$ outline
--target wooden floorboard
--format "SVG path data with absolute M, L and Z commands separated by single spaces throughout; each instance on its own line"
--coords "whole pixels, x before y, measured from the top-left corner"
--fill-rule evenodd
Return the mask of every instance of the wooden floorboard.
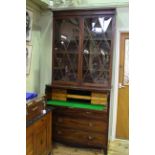
M 104 153 L 102 149 L 88 149 L 73 147 L 71 147 L 57 143 L 55 145 L 54 143 L 53 154 L 50 155 L 104 155 Z M 108 155 L 128 155 L 129 153 L 129 142 L 124 140 L 116 140 L 112 142 L 110 142 L 108 150 Z

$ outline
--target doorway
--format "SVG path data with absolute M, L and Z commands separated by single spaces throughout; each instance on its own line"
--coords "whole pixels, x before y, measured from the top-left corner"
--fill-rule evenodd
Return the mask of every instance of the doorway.
M 123 139 L 128 140 L 129 138 L 129 33 L 127 32 L 122 32 L 120 35 L 120 56 L 119 73 L 119 79 L 118 94 L 118 98 L 117 115 L 116 133 L 116 138 L 121 139 Z

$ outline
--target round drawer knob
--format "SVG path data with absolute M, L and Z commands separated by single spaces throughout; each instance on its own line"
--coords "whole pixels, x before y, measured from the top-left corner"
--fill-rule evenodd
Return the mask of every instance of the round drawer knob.
M 58 134 L 62 134 L 62 132 L 60 131 L 57 132 Z
M 63 122 L 63 119 L 59 118 L 58 121 L 59 122 Z
M 89 123 L 89 127 L 92 127 L 93 125 L 90 121 Z

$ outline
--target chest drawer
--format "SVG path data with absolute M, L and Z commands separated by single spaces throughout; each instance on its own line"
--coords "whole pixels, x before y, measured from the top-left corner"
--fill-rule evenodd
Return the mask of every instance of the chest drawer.
M 57 107 L 54 111 L 54 115 L 60 115 L 69 116 L 73 118 L 73 117 L 78 118 L 76 117 L 80 118 L 84 119 L 82 118 L 94 119 L 98 119 L 103 120 L 107 122 L 108 120 L 108 115 L 107 111 L 104 111 L 90 110 L 78 108 L 73 108 L 61 107 Z
M 108 125 L 105 121 L 97 120 L 85 119 L 77 118 L 73 118 L 58 116 L 54 116 L 54 126 L 66 127 L 76 129 L 88 131 L 90 131 L 103 133 L 107 134 L 105 133 L 108 133 Z
M 41 101 L 39 102 L 32 101 L 34 102 L 27 104 L 26 109 L 27 115 L 26 116 L 26 120 L 31 120 L 40 115 L 42 110 L 44 109 L 43 101 L 42 103 Z
M 72 143 L 74 145 L 86 146 L 89 147 L 89 146 L 96 147 L 106 147 L 107 145 L 107 135 L 105 134 L 101 134 L 90 132 L 88 132 L 80 130 L 72 129 L 68 129 L 60 127 L 54 127 L 53 133 L 54 135 L 54 140 L 63 142 L 68 143 Z

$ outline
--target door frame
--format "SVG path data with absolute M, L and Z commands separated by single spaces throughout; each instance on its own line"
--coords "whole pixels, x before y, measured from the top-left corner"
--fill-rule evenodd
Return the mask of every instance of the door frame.
M 117 112 L 118 108 L 117 110 L 118 102 L 118 92 L 119 76 L 119 70 L 120 54 L 120 41 L 121 33 L 129 33 L 129 30 L 127 29 L 118 29 L 120 30 L 116 31 L 115 37 L 114 50 L 114 57 L 112 65 L 113 65 L 112 78 L 112 85 L 111 94 L 110 103 L 111 107 L 110 105 L 109 122 L 109 133 L 108 137 L 109 141 L 112 141 L 116 139 L 116 130 L 117 116 Z

